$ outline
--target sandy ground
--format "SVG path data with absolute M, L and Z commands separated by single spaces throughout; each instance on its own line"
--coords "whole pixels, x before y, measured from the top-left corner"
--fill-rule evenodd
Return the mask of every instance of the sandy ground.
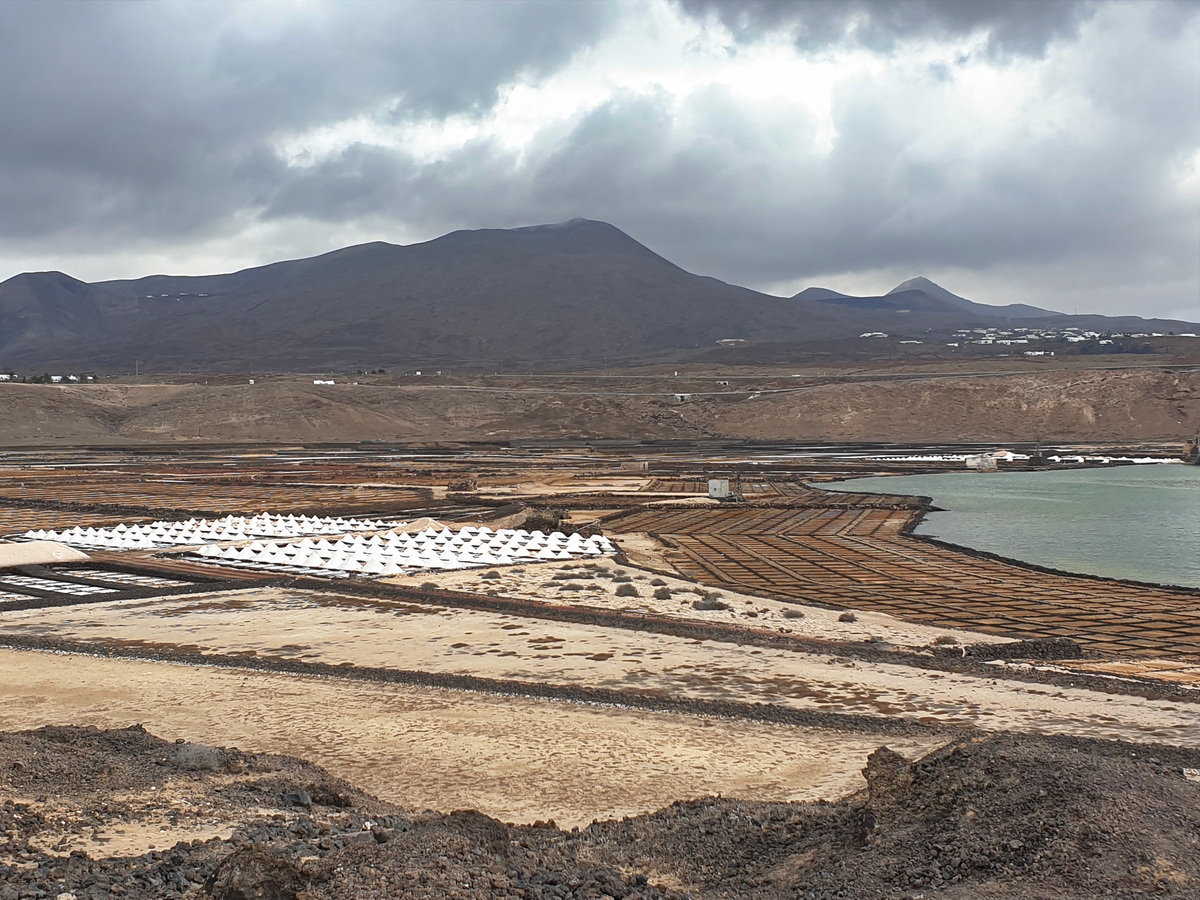
M 1079 735 L 1200 747 L 1200 717 L 1194 704 L 1023 682 L 986 678 L 795 651 L 758 648 L 619 629 L 538 620 L 495 613 L 277 589 L 263 589 L 147 601 L 142 600 L 0 614 L 0 633 L 50 635 L 68 639 L 119 643 L 128 646 L 288 658 L 530 682 L 655 692 L 698 699 L 766 703 L 799 709 L 909 717 L 929 724 Z
M 1105 661 L 1083 660 L 1059 664 L 1066 669 L 1087 672 L 1092 672 L 1117 677 L 1147 677 L 1169 682 L 1200 687 L 1200 665 L 1193 661 L 1164 658 L 1152 659 L 1107 660 Z
M 54 723 L 122 727 L 138 722 L 159 736 L 303 757 L 381 798 L 413 807 L 443 810 L 474 808 L 501 819 L 526 822 L 551 817 L 566 827 L 653 810 L 681 798 L 720 794 L 760 800 L 833 799 L 865 785 L 860 772 L 869 753 L 884 743 L 911 758 L 940 744 L 936 734 L 925 740 L 850 735 L 835 732 L 432 689 L 25 651 L 0 650 L 0 730 L 26 729 Z
M 112 794 L 110 803 L 129 810 L 124 822 L 98 823 L 82 833 L 75 833 L 70 826 L 48 831 L 35 845 L 45 852 L 65 856 L 80 850 L 95 858 L 101 856 L 138 856 L 150 850 L 170 848 L 183 841 L 206 841 L 213 838 L 228 839 L 241 819 L 209 804 L 207 809 L 199 806 L 187 790 L 175 785 L 143 791 Z M 68 802 L 41 802 L 34 797 L 11 797 L 12 802 L 28 804 L 31 810 L 51 821 L 67 826 L 74 824 L 78 814 Z M 265 815 L 272 811 L 262 810 Z
M 715 590 L 667 574 L 657 566 L 647 573 L 634 566 L 621 566 L 608 557 L 586 562 L 555 562 L 458 571 L 434 572 L 382 579 L 386 583 L 413 586 L 434 582 L 439 588 L 518 598 L 548 603 L 591 606 L 763 629 L 802 636 L 841 641 L 863 641 L 873 638 L 904 647 L 924 647 L 939 639 L 946 643 L 995 643 L 1004 639 L 982 633 L 923 625 L 898 619 L 883 613 L 855 611 L 855 622 L 839 622 L 841 612 L 721 589 Z M 621 549 L 647 555 L 650 548 L 662 546 L 645 535 L 620 535 Z M 719 597 L 729 609 L 698 610 L 691 605 L 701 597 L 700 591 Z M 621 583 L 612 579 L 623 575 L 629 577 L 638 597 L 617 596 Z M 659 587 L 665 587 L 672 595 L 662 600 L 653 596 Z

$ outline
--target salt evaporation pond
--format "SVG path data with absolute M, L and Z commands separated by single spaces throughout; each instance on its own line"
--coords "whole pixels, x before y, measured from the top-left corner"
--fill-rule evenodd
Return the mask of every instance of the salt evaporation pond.
M 956 473 L 868 478 L 821 486 L 839 490 L 929 496 L 941 511 L 927 514 L 915 533 L 1055 569 L 1156 583 L 1200 587 L 1200 467 L 1165 464 L 1036 472 Z

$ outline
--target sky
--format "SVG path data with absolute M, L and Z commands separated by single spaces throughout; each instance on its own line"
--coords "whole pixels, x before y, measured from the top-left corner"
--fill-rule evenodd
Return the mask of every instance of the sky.
M 853 294 L 877 294 L 919 274 L 979 303 L 1025 302 L 1065 312 L 1145 315 L 1200 320 L 1200 2 L 1189 0 L 450 0 L 432 2 L 67 0 L 0 0 L 0 280 L 23 271 L 59 270 L 88 281 L 155 274 L 207 274 L 307 256 L 365 241 L 420 242 L 457 229 L 514 227 L 583 217 L 608 221 L 687 270 L 786 297 L 814 284 Z

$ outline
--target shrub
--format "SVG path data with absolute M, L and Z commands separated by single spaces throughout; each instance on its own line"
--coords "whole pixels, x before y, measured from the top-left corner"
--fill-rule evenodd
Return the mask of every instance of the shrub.
M 666 600 L 671 598 L 672 594 L 671 590 L 666 587 L 659 587 L 654 591 L 653 596 L 655 599 L 662 600 Z
M 437 583 L 433 582 L 424 582 L 419 586 L 423 590 L 435 590 L 439 587 Z
M 953 635 L 946 634 L 938 636 L 933 642 L 934 645 L 957 645 L 959 642 L 958 638 Z
M 857 616 L 852 612 L 847 611 L 839 615 L 838 620 L 839 622 L 848 623 L 852 623 L 857 621 Z
M 630 576 L 621 574 L 613 577 L 612 579 L 615 583 L 624 584 L 631 583 L 633 579 Z
M 803 611 L 796 609 L 785 609 L 782 614 L 785 619 L 802 619 L 806 616 Z
M 208 746 L 185 743 L 175 748 L 171 755 L 171 760 L 177 767 L 190 771 L 197 771 L 218 772 L 224 768 L 224 755 L 220 750 Z
M 692 602 L 692 607 L 697 610 L 705 611 L 718 610 L 725 610 L 729 609 L 728 604 L 719 599 L 714 596 L 709 596 Z
M 616 596 L 627 597 L 636 597 L 640 596 L 635 586 L 630 583 L 620 584 L 616 590 Z
M 656 578 L 650 581 L 651 586 L 665 586 L 666 582 L 660 578 Z
M 490 570 L 478 576 L 482 579 L 492 580 L 501 578 L 500 573 L 494 570 Z

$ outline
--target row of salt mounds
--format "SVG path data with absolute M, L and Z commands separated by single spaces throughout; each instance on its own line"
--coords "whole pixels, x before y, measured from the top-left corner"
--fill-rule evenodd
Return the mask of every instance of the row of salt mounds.
M 335 541 L 307 538 L 294 543 L 256 541 L 245 546 L 222 548 L 211 546 L 199 548 L 197 555 L 221 564 L 338 577 L 350 575 L 387 576 L 422 570 L 449 570 L 543 561 L 580 559 L 616 553 L 616 547 L 608 538 L 601 536 L 584 537 L 554 532 L 516 530 L 467 527 L 459 531 L 429 529 L 415 534 L 393 532 L 383 535 L 345 537 Z
M 265 537 L 293 538 L 308 535 L 337 535 L 350 532 L 376 530 L 401 526 L 404 522 L 339 517 L 279 516 L 261 514 L 252 517 L 232 516 L 211 520 L 194 518 L 179 522 L 160 521 L 147 524 L 127 525 L 123 523 L 113 527 L 97 528 L 73 528 L 60 531 L 37 529 L 26 532 L 21 536 L 33 540 L 51 540 L 71 546 L 101 549 L 154 549 L 162 547 L 200 545 Z

